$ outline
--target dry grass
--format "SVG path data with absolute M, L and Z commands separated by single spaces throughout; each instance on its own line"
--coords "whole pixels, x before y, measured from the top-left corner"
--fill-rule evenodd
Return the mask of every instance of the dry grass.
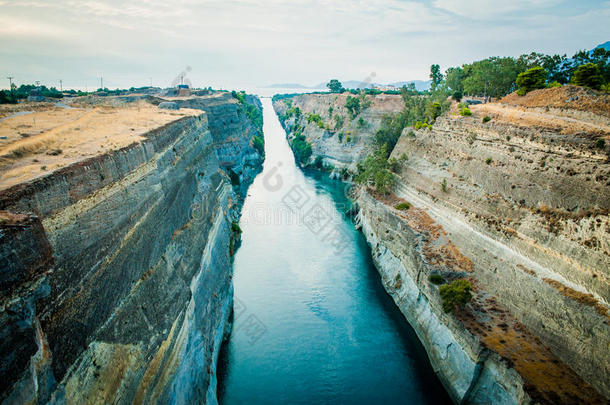
M 18 183 L 30 180 L 63 166 L 98 155 L 107 151 L 121 148 L 142 140 L 144 133 L 185 116 L 201 114 L 201 111 L 183 109 L 176 111 L 162 110 L 141 101 L 124 107 L 105 107 L 65 109 L 52 106 L 34 113 L 7 118 L 0 123 L 0 190 Z
M 463 311 L 459 311 L 456 315 L 468 330 L 480 339 L 483 345 L 495 352 L 508 361 L 523 378 L 525 390 L 535 402 L 543 404 L 606 404 L 605 399 L 589 384 L 583 380 L 569 367 L 558 358 L 532 334 L 492 297 L 477 291 L 475 282 L 475 294 L 470 304 Z
M 378 193 L 373 190 L 368 191 L 374 198 L 383 203 L 393 210 L 398 216 L 405 220 L 406 224 L 415 231 L 425 236 L 425 241 L 423 252 L 429 264 L 440 268 L 445 271 L 470 272 L 474 272 L 474 264 L 468 257 L 464 256 L 448 237 L 441 225 L 437 223 L 422 209 L 413 207 L 405 211 L 393 208 L 400 203 L 406 203 L 407 201 L 390 192 L 389 194 Z
M 605 94 L 581 87 L 569 85 L 555 88 L 535 90 L 528 93 L 524 96 L 520 96 L 515 93 L 511 93 L 500 100 L 500 103 L 531 108 L 544 108 L 548 107 L 564 109 L 574 109 L 582 111 L 589 112 L 610 118 L 610 95 Z
M 551 279 L 547 278 L 543 278 L 544 281 L 558 290 L 561 294 L 582 304 L 589 306 L 593 308 L 600 314 L 604 316 L 610 320 L 610 316 L 606 307 L 597 300 L 592 294 L 588 294 L 580 292 L 564 285 L 558 281 Z

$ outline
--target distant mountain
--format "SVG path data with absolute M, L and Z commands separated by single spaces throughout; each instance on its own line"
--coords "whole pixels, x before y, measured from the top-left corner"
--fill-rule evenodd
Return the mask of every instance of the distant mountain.
M 396 87 L 400 87 L 408 85 L 410 83 L 414 83 L 417 90 L 420 91 L 424 91 L 429 89 L 430 87 L 431 81 L 427 80 L 426 81 L 420 80 L 415 80 L 411 81 L 404 81 L 391 83 L 390 85 Z
M 266 87 L 271 88 L 276 88 L 295 89 L 307 89 L 312 87 L 305 86 L 297 83 L 282 83 L 278 84 L 272 84 Z
M 288 83 L 272 84 L 266 87 L 271 88 L 300 89 L 327 90 L 326 82 L 311 86 L 307 86 L 297 83 Z M 410 81 L 402 81 L 388 84 L 391 86 L 398 87 L 406 86 L 410 83 L 414 83 L 417 90 L 420 91 L 429 90 L 431 81 L 427 80 L 414 80 Z M 349 89 L 367 88 L 385 86 L 384 84 L 376 83 L 367 83 L 355 80 L 349 80 L 341 82 L 344 88 Z

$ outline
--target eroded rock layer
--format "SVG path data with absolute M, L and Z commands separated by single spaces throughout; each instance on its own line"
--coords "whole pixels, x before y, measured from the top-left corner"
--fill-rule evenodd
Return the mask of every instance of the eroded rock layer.
M 67 166 L 41 178 L 6 189 L 0 195 L 0 209 L 5 211 L 0 238 L 3 292 L 2 339 L 2 393 L 4 403 L 46 402 L 69 403 L 216 403 L 216 362 L 222 338 L 229 331 L 232 306 L 231 257 L 240 235 L 230 225 L 238 219 L 241 195 L 260 168 L 262 159 L 250 143 L 257 130 L 243 112 L 242 106 L 228 93 L 188 100 L 200 113 L 171 122 L 146 134 L 144 141 Z

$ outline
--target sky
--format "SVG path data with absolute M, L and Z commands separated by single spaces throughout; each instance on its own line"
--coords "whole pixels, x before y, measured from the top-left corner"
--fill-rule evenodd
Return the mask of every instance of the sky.
M 298 83 L 313 85 L 335 78 L 342 80 L 372 80 L 381 83 L 428 79 L 430 64 L 437 63 L 444 69 L 492 56 L 515 56 L 532 51 L 573 55 L 579 49 L 589 49 L 610 40 L 610 1 L 575 0 L 442 0 L 420 1 L 381 0 L 148 0 L 51 0 L 0 0 L 0 87 L 8 88 L 8 75 L 18 84 L 38 81 L 48 86 L 58 86 L 61 78 L 64 88 L 98 88 L 101 76 L 108 88 L 154 85 L 163 87 L 170 86 L 183 71 L 194 86 L 232 89 L 262 86 L 274 83 Z

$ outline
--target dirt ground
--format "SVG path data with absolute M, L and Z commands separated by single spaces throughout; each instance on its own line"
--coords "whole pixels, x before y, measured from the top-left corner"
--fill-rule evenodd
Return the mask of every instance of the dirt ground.
M 44 175 L 49 172 L 65 166 L 111 150 L 116 150 L 142 140 L 144 134 L 153 129 L 186 116 L 199 115 L 201 111 L 187 109 L 173 110 L 163 110 L 144 102 L 138 102 L 122 107 L 100 107 L 64 108 L 49 104 L 23 104 L 5 107 L 0 112 L 0 155 L 0 190 Z

